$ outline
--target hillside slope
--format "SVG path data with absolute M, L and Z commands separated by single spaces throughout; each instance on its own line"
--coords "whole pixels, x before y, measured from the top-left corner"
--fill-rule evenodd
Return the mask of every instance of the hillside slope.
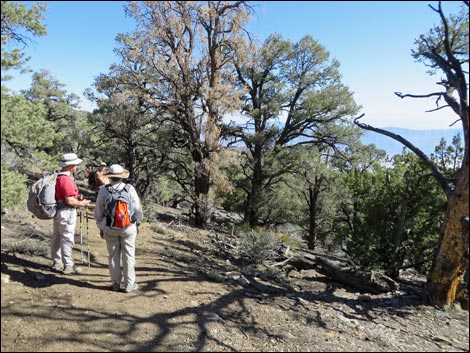
M 221 239 L 230 235 L 223 231 L 211 232 L 194 229 L 184 224 L 184 217 L 178 210 L 158 208 L 146 211 L 149 221 L 141 226 L 137 241 L 136 272 L 139 290 L 128 294 L 110 291 L 106 248 L 91 218 L 82 248 L 78 239 L 75 248 L 75 260 L 84 259 L 83 275 L 65 275 L 50 270 L 50 257 L 15 253 L 4 249 L 4 239 L 28 238 L 47 245 L 52 222 L 33 219 L 28 215 L 2 214 L 1 317 L 1 351 L 76 351 L 182 351 L 375 351 L 450 351 L 463 352 L 469 349 L 469 312 L 458 310 L 444 312 L 425 304 L 417 297 L 403 292 L 381 295 L 370 295 L 334 282 L 313 270 L 290 273 L 289 277 L 263 266 L 239 266 L 230 255 L 230 249 L 223 246 Z M 90 250 L 90 268 L 87 263 L 88 243 Z

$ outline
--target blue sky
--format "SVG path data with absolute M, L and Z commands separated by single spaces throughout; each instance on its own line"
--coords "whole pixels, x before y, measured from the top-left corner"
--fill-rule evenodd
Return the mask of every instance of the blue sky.
M 435 107 L 433 99 L 401 99 L 394 95 L 395 91 L 417 94 L 424 94 L 440 90 L 436 83 L 441 76 L 428 76 L 425 65 L 415 62 L 411 55 L 415 39 L 439 22 L 438 14 L 429 8 L 428 4 L 438 6 L 436 1 L 259 1 L 256 4 L 256 13 L 248 28 L 262 39 L 275 32 L 292 41 L 296 41 L 309 34 L 327 49 L 332 57 L 339 61 L 343 81 L 354 93 L 354 100 L 363 107 L 361 112 L 366 114 L 362 121 L 378 127 L 398 127 L 416 129 L 437 129 L 448 128 L 458 117 L 448 109 L 439 112 L 424 113 Z M 46 69 L 57 79 L 66 85 L 65 89 L 80 96 L 83 109 L 91 110 L 91 105 L 82 94 L 85 89 L 92 86 L 95 78 L 101 73 L 107 73 L 110 65 L 117 60 L 113 52 L 116 34 L 133 31 L 134 21 L 124 15 L 123 1 L 48 1 L 44 22 L 47 26 L 47 36 L 35 38 L 26 51 L 31 57 L 29 65 L 33 70 Z M 29 88 L 32 75 L 15 73 L 15 79 L 6 83 L 9 88 L 17 91 Z M 457 13 L 462 1 L 447 1 L 442 4 L 446 14 Z

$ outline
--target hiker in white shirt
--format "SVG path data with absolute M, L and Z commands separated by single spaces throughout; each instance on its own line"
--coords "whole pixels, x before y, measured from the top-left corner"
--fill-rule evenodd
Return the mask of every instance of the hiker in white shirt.
M 121 289 L 121 283 L 125 293 L 138 289 L 135 276 L 135 242 L 137 234 L 137 228 L 142 221 L 143 215 L 140 199 L 135 189 L 132 185 L 123 182 L 129 175 L 129 171 L 117 164 L 112 164 L 104 175 L 110 179 L 110 184 L 100 188 L 96 201 L 94 212 L 95 221 L 99 229 L 103 231 L 105 240 L 107 244 L 108 254 L 109 269 L 112 282 L 112 290 L 117 291 Z M 106 203 L 112 192 L 124 192 L 125 187 L 128 192 L 130 203 L 129 208 L 130 224 L 124 228 L 118 228 L 118 226 L 110 223 L 110 216 L 107 217 L 106 207 Z M 121 270 L 121 256 L 122 258 L 122 273 Z

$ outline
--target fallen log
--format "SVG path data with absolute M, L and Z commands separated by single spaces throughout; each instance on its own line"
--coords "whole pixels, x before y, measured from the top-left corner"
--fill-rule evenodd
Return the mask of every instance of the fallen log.
M 321 273 L 339 282 L 347 284 L 374 294 L 389 292 L 395 291 L 399 289 L 399 284 L 389 277 L 382 273 L 374 271 L 363 271 L 355 269 L 353 267 L 334 261 L 318 257 L 316 260 L 316 270 Z
M 344 262 L 332 260 L 326 258 L 318 255 L 313 255 L 309 253 L 297 252 L 287 264 L 288 272 L 294 268 L 299 271 L 313 269 L 322 274 L 338 282 L 343 283 L 373 294 L 385 293 L 395 291 L 399 289 L 399 284 L 389 277 L 382 273 L 374 271 L 363 271 L 355 267 Z

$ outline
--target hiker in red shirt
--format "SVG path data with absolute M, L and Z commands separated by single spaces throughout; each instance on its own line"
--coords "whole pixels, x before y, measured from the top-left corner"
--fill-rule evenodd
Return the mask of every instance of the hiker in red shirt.
M 78 158 L 76 154 L 72 153 L 68 153 L 63 155 L 59 163 L 61 170 L 56 182 L 56 189 L 57 213 L 54 219 L 53 232 L 51 240 L 51 255 L 53 262 L 52 269 L 59 271 L 63 271 L 64 274 L 77 274 L 81 272 L 79 268 L 75 266 L 72 255 L 74 243 L 74 238 L 78 207 L 86 207 L 90 204 L 90 200 L 83 199 L 83 195 L 79 195 L 78 189 L 74 180 L 74 176 L 82 160 Z

